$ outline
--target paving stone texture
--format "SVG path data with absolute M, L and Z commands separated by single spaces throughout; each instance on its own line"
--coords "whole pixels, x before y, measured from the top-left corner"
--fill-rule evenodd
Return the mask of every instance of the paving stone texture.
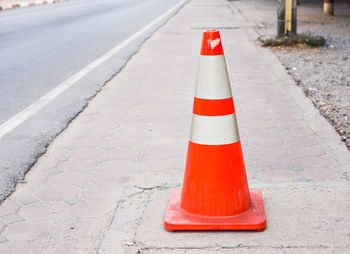
M 317 111 L 270 51 L 259 47 L 253 24 L 244 19 L 234 1 L 216 0 L 192 0 L 163 27 L 152 36 L 119 74 L 93 99 L 89 105 L 50 146 L 47 153 L 37 162 L 17 189 L 0 207 L 0 253 L 140 253 L 144 254 L 217 253 L 350 253 L 350 154 L 338 141 L 337 134 Z M 210 28 L 220 28 L 233 92 L 250 187 L 259 188 L 263 194 L 268 226 L 264 232 L 166 232 L 162 226 L 170 191 L 181 186 L 182 182 L 191 118 L 192 106 L 202 31 Z

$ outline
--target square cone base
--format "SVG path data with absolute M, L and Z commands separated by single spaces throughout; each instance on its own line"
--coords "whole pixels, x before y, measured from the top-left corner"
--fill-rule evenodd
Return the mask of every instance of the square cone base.
M 168 231 L 189 230 L 248 230 L 263 231 L 266 226 L 266 220 L 262 196 L 260 190 L 254 189 L 250 189 L 251 208 L 247 211 L 233 216 L 214 217 L 206 216 L 199 216 L 187 213 L 180 209 L 181 193 L 182 189 L 178 189 L 171 192 L 170 198 L 164 222 L 165 229 Z

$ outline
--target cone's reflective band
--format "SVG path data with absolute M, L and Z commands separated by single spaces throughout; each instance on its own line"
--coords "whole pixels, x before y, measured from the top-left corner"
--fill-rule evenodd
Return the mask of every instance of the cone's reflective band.
M 231 144 L 239 141 L 239 136 L 235 114 L 220 116 L 200 116 L 194 114 L 192 120 L 190 139 L 193 143 L 207 145 L 220 145 Z
M 200 61 L 198 69 L 198 75 L 196 87 L 195 92 L 195 97 L 205 99 L 222 99 L 231 98 L 232 94 L 225 61 L 224 54 L 219 56 L 200 56 Z
M 168 231 L 179 230 L 264 230 L 266 223 L 266 219 L 260 190 L 249 189 L 245 168 L 231 90 L 219 32 L 214 30 L 204 32 L 194 101 L 191 131 L 188 147 L 185 173 L 182 190 L 174 190 L 171 194 L 164 222 L 165 227 Z

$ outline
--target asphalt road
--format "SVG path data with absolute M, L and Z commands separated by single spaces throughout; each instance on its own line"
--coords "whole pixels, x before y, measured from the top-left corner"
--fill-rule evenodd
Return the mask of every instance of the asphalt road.
M 71 87 L 20 124 L 6 133 L 0 140 L 0 202 L 9 195 L 14 188 L 16 183 L 22 179 L 25 174 L 36 161 L 39 156 L 45 152 L 48 145 L 68 124 L 75 116 L 85 108 L 88 102 L 103 86 L 110 79 L 125 65 L 127 61 L 138 49 L 142 43 L 146 39 L 170 17 L 174 12 L 170 13 L 148 29 L 139 34 L 138 31 L 180 2 L 176 0 L 73 0 L 63 3 L 12 10 L 0 12 L 0 128 L 22 111 L 27 109 L 45 95 L 91 63 L 137 33 L 140 35 L 127 42 L 125 47 L 76 82 Z

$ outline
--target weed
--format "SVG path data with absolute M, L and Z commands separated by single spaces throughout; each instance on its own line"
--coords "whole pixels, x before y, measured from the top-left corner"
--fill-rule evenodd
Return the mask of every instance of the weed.
M 262 44 L 262 46 L 267 47 L 287 46 L 291 46 L 299 44 L 306 44 L 312 47 L 321 47 L 325 45 L 326 41 L 324 37 L 316 35 L 313 35 L 309 33 L 300 33 L 302 34 L 286 36 L 279 38 L 277 38 L 259 39 Z

